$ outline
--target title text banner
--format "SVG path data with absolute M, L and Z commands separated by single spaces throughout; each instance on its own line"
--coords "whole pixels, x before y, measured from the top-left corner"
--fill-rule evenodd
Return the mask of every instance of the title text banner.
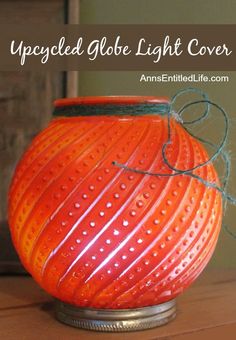
M 236 71 L 236 25 L 53 25 L 0 25 L 1 33 L 1 47 L 0 70 L 7 70 L 98 70 L 122 70 L 127 71 L 131 70 L 153 71 L 232 71 Z

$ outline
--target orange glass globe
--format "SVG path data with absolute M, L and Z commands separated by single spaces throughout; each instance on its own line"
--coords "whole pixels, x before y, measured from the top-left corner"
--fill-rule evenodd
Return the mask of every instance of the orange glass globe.
M 114 115 L 60 117 L 53 119 L 49 126 L 36 137 L 18 164 L 9 192 L 9 221 L 13 242 L 23 264 L 40 286 L 56 298 L 76 306 L 85 307 L 113 309 L 125 309 L 156 305 L 173 299 L 194 281 L 207 264 L 214 250 L 220 230 L 222 215 L 222 205 L 220 193 L 187 175 L 158 177 L 132 172 L 116 166 L 111 162 L 116 161 L 130 167 L 157 173 L 171 174 L 172 170 L 164 163 L 161 150 L 167 139 L 167 115 Z M 179 169 L 188 169 L 207 160 L 208 156 L 204 147 L 185 130 L 175 119 L 171 117 L 172 143 L 168 146 L 166 154 L 170 164 Z M 69 112 L 73 107 L 99 105 L 141 105 L 145 103 L 168 104 L 167 99 L 151 97 L 89 97 L 56 101 L 56 108 L 65 107 Z M 193 171 L 207 181 L 218 183 L 217 175 L 213 165 L 210 164 Z

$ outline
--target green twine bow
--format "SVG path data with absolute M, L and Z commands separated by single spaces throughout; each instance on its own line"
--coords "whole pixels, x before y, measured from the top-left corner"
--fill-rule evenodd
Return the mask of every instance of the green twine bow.
M 189 176 L 196 179 L 208 187 L 213 188 L 221 193 L 222 196 L 225 201 L 225 208 L 227 201 L 236 206 L 236 198 L 227 193 L 227 186 L 230 174 L 230 166 L 231 164 L 229 155 L 225 148 L 227 141 L 229 130 L 229 119 L 227 114 L 223 108 L 217 104 L 209 100 L 208 96 L 203 92 L 196 88 L 188 88 L 179 91 L 172 99 L 167 111 L 168 123 L 168 133 L 167 140 L 162 147 L 162 155 L 164 163 L 173 171 L 171 174 L 161 173 L 154 173 L 140 169 L 127 167 L 126 165 L 113 161 L 112 164 L 126 170 L 141 174 L 159 177 L 168 177 L 182 175 Z M 201 142 L 211 147 L 214 151 L 211 157 L 206 161 L 186 170 L 176 168 L 170 164 L 167 158 L 166 153 L 167 146 L 171 143 L 171 134 L 172 134 L 170 121 L 172 116 L 173 117 L 180 122 L 186 131 L 192 136 Z M 201 122 L 209 116 L 210 107 L 215 107 L 222 114 L 224 121 L 224 131 L 222 139 L 218 145 L 204 139 L 193 134 L 186 126 L 191 125 Z M 193 171 L 214 162 L 218 157 L 222 158 L 225 169 L 225 171 L 221 187 L 214 183 L 207 181 L 201 177 L 193 173 Z M 206 110 L 197 118 L 189 121 L 183 120 L 182 116 L 185 111 L 190 107 L 201 103 L 206 104 Z M 196 93 L 201 95 L 203 99 L 189 102 L 182 107 L 176 112 L 173 110 L 177 97 L 187 93 Z M 225 231 L 236 239 L 236 235 L 224 225 Z

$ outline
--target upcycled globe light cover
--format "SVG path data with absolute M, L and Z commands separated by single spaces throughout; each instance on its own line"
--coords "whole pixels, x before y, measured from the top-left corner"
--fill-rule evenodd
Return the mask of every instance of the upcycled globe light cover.
M 168 123 L 167 119 L 168 99 L 155 97 L 138 97 L 84 97 L 56 100 L 55 105 L 55 117 L 46 129 L 39 133 L 21 159 L 16 169 L 9 192 L 9 224 L 14 245 L 24 266 L 42 288 L 59 300 L 58 318 L 68 323 L 87 328 L 118 331 L 153 327 L 166 322 L 175 316 L 174 299 L 196 279 L 208 262 L 215 248 L 222 220 L 222 203 L 221 194 L 193 177 L 183 174 L 172 176 L 173 171 L 163 159 L 162 148 L 168 137 Z M 206 161 L 209 157 L 202 144 L 188 133 L 173 116 L 170 121 L 171 131 L 171 141 L 166 149 L 167 162 L 176 168 L 186 170 Z M 193 173 L 210 182 L 218 183 L 217 175 L 212 163 L 194 170 Z M 129 168 L 164 174 L 160 176 L 145 174 L 116 166 L 115 161 Z M 99 320 L 96 311 L 101 311 Z M 130 317 L 129 310 L 134 312 Z

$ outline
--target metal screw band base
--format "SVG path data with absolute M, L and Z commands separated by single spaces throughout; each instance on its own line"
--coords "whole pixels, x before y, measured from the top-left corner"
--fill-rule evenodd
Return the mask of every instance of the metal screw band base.
M 165 303 L 153 306 L 134 309 L 115 309 L 117 310 L 105 309 L 81 308 L 56 300 L 56 318 L 63 323 L 76 327 L 95 331 L 110 332 L 123 332 L 143 330 L 161 326 L 169 322 L 175 318 L 176 314 L 176 304 L 175 300 L 171 300 Z

